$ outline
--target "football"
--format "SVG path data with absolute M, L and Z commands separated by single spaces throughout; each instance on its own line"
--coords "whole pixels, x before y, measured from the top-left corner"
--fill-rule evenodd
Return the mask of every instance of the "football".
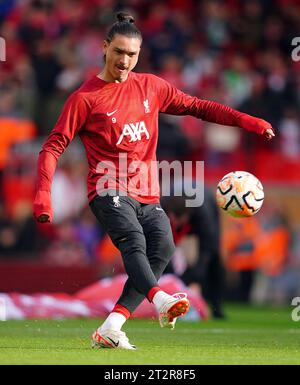
M 259 179 L 249 172 L 241 171 L 235 171 L 227 174 L 219 181 L 217 188 L 216 197 L 218 206 L 231 216 L 240 218 L 245 217 L 250 217 L 257 213 L 262 206 L 264 199 L 264 194 L 263 187 Z

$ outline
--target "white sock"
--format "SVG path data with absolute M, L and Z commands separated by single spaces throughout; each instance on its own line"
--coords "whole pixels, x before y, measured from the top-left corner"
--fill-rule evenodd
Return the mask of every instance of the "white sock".
M 172 296 L 161 290 L 154 295 L 152 302 L 154 303 L 154 304 L 157 310 L 159 310 L 164 303 Z
M 120 313 L 116 312 L 111 312 L 104 322 L 98 329 L 100 333 L 105 331 L 109 329 L 115 330 L 116 331 L 120 331 L 123 325 L 126 321 L 127 320 L 125 316 Z

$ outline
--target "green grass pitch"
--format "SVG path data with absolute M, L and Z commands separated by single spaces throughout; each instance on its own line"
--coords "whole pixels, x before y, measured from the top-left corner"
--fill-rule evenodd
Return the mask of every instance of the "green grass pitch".
M 174 331 L 159 328 L 157 320 L 130 320 L 124 328 L 131 342 L 137 345 L 137 351 L 110 350 L 106 349 L 98 350 L 91 349 L 89 339 L 91 334 L 100 322 L 94 319 L 60 320 L 42 321 L 38 320 L 14 321 L 0 322 L 0 364 L 82 364 L 115 365 L 127 364 L 137 365 L 141 364 L 160 365 L 243 364 L 300 364 L 300 321 L 296 322 L 291 319 L 291 309 L 276 309 L 228 305 L 226 309 L 228 318 L 220 321 L 195 322 L 179 320 Z

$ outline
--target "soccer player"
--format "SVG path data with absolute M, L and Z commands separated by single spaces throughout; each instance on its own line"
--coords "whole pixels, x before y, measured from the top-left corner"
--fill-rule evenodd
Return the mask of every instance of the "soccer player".
M 82 141 L 86 151 L 89 166 L 88 183 L 88 198 L 91 209 L 116 246 L 120 250 L 128 277 L 121 295 L 110 315 L 92 336 L 92 343 L 96 347 L 135 349 L 121 329 L 125 322 L 145 297 L 157 308 L 160 326 L 174 328 L 176 319 L 186 313 L 189 307 L 189 301 L 183 293 L 171 295 L 161 290 L 158 282 L 174 251 L 174 244 L 169 219 L 160 206 L 159 183 L 151 165 L 155 161 L 158 132 L 158 112 L 176 115 L 190 115 L 210 122 L 241 127 L 265 136 L 270 139 L 275 135 L 271 126 L 267 121 L 250 116 L 214 102 L 202 100 L 183 93 L 162 79 L 153 75 L 132 72 L 137 63 L 142 43 L 142 35 L 135 25 L 133 16 L 123 13 L 117 13 L 118 21 L 112 25 L 103 44 L 104 68 L 99 74 L 87 81 L 69 97 L 55 126 L 42 148 L 38 159 L 37 182 L 37 190 L 34 202 L 34 215 L 40 223 L 52 222 L 51 197 L 51 185 L 58 159 L 71 141 L 78 134 Z M 125 171 L 120 158 L 128 162 L 129 166 Z

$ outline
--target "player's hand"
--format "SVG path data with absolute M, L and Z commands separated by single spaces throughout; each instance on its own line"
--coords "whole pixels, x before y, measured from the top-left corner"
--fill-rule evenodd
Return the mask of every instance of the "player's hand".
M 264 136 L 269 140 L 271 140 L 275 135 L 275 134 L 272 127 L 270 128 L 269 128 L 265 131 Z
M 35 219 L 40 223 L 51 223 L 53 217 L 51 203 L 51 196 L 50 192 L 46 191 L 38 191 L 36 194 L 33 205 L 33 214 Z
M 275 135 L 274 131 L 270 123 L 262 119 L 246 114 L 242 114 L 242 115 L 239 119 L 239 126 L 249 131 L 256 132 L 257 134 L 264 135 L 268 140 L 272 139 Z

